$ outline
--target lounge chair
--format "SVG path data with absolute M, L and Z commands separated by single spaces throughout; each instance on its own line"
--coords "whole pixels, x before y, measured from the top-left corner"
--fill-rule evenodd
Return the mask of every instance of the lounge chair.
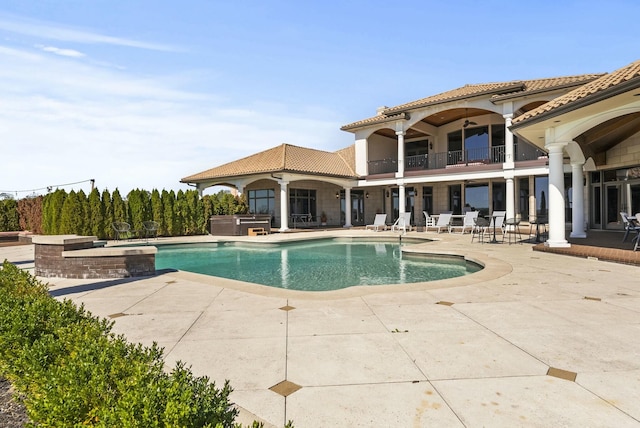
M 412 229 L 410 222 L 411 216 L 411 212 L 404 212 L 406 213 L 401 213 L 401 215 L 391 227 L 391 231 L 402 230 L 405 234 L 407 231 L 411 231 Z
M 438 216 L 438 219 L 435 225 L 428 227 L 427 226 L 427 231 L 430 228 L 435 228 L 439 234 L 442 228 L 446 228 L 445 229 L 450 231 L 450 224 L 452 216 L 452 214 L 450 213 L 443 213 Z
M 367 225 L 366 224 L 365 229 L 369 229 L 370 228 L 374 230 L 375 231 L 379 231 L 382 227 L 382 231 L 387 229 L 386 220 L 387 214 L 376 214 L 373 224 Z
M 450 232 L 455 229 L 460 228 L 463 235 L 468 228 L 471 233 L 476 224 L 474 219 L 478 218 L 479 211 L 467 211 L 464 216 L 462 225 L 452 225 L 449 229 Z

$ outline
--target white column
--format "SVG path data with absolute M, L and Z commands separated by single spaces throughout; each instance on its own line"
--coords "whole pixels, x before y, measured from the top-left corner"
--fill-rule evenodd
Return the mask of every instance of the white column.
M 549 238 L 545 245 L 552 247 L 571 247 L 565 237 L 565 210 L 564 187 L 563 156 L 563 150 L 567 143 L 557 143 L 547 143 L 546 147 L 549 151 L 549 234 Z
M 405 185 L 400 183 L 399 188 L 399 214 L 401 217 L 402 213 L 406 212 L 406 194 Z
M 343 227 L 348 228 L 352 227 L 351 219 L 352 215 L 352 209 L 351 192 L 350 194 L 351 188 L 345 188 L 345 223 Z
M 583 163 L 571 163 L 572 173 L 572 229 L 570 237 L 575 238 L 586 238 L 586 233 L 584 229 L 584 195 L 583 172 Z
M 515 196 L 514 181 L 513 170 L 509 171 L 506 171 L 505 178 L 506 176 L 506 219 L 515 219 Z
M 289 200 L 288 189 L 289 181 L 279 181 L 280 187 L 280 208 L 281 226 L 279 230 L 282 232 L 289 230 L 288 225 Z
M 505 164 L 504 168 L 513 168 L 515 160 L 514 157 L 514 140 L 513 135 L 509 128 L 512 123 L 513 114 L 506 114 L 502 116 L 505 120 Z
M 513 114 L 504 114 L 503 117 L 505 120 L 505 159 L 503 165 L 503 169 L 505 170 L 506 188 L 506 219 L 515 219 L 515 201 L 514 178 L 514 138 L 509 128 L 512 123 Z
M 398 158 L 398 169 L 396 175 L 399 178 L 404 177 L 404 168 L 405 148 L 404 139 L 405 131 L 396 131 L 398 148 L 397 146 Z

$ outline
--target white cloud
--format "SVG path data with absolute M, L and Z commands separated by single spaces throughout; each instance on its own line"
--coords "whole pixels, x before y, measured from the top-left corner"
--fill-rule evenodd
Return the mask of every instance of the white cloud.
M 59 48 L 51 46 L 43 46 L 39 45 L 37 47 L 46 52 L 54 53 L 54 54 L 62 56 L 79 58 L 80 57 L 84 57 L 85 55 L 84 53 L 71 49 L 67 49 Z
M 102 44 L 122 46 L 159 51 L 179 51 L 180 49 L 175 46 L 147 42 L 118 37 L 104 35 L 91 31 L 81 29 L 69 28 L 40 21 L 26 19 L 21 17 L 10 15 L 0 16 L 0 29 L 12 33 L 36 37 L 40 39 L 48 39 L 87 44 Z
M 219 96 L 183 90 L 174 82 L 184 80 L 165 76 L 141 79 L 137 76 L 73 61 L 57 56 L 26 54 L 18 50 L 0 46 L 0 93 L 0 143 L 2 147 L 3 166 L 0 170 L 0 190 L 34 189 L 95 178 L 98 188 L 118 188 L 125 193 L 134 188 L 187 189 L 178 181 L 183 177 L 286 142 L 320 149 L 334 143 L 339 134 L 344 142 L 328 150 L 344 147 L 352 142 L 348 134 L 342 136 L 338 123 L 296 115 L 288 113 L 285 106 L 262 104 L 247 107 L 224 104 Z M 87 191 L 88 183 L 81 186 Z

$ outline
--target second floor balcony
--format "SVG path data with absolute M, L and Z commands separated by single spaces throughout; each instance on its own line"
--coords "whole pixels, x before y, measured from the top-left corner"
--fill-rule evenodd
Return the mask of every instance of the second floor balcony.
M 497 146 L 488 148 L 478 148 L 465 150 L 451 151 L 421 155 L 409 156 L 405 158 L 405 171 L 445 169 L 460 166 L 497 164 L 501 164 L 505 162 L 505 146 Z M 528 144 L 519 144 L 514 146 L 514 156 L 516 162 L 523 161 L 534 160 L 547 157 L 546 152 Z M 372 160 L 368 162 L 369 172 L 370 175 L 390 173 L 398 172 L 397 159 L 389 158 L 388 159 Z

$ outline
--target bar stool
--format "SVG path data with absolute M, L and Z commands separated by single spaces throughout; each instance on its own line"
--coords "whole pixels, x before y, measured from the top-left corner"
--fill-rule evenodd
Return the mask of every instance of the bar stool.
M 506 220 L 504 224 L 505 226 L 505 233 L 508 233 L 508 238 L 509 244 L 511 244 L 511 239 L 513 234 L 514 241 L 518 243 L 516 236 L 519 236 L 519 241 L 522 242 L 522 236 L 519 228 L 520 220 L 513 218 L 511 218 Z M 512 230 L 510 234 L 509 232 L 510 228 Z

